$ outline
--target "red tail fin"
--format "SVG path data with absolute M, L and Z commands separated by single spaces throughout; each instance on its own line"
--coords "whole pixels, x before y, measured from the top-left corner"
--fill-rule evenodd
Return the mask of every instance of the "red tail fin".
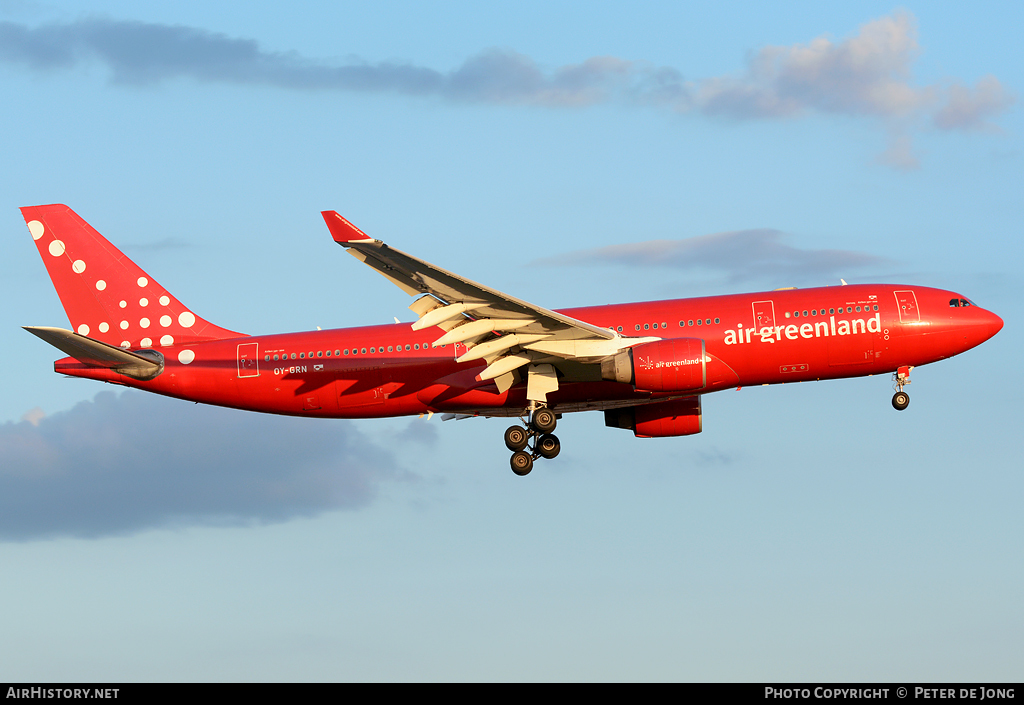
M 20 208 L 74 330 L 80 334 L 122 348 L 145 348 L 195 342 L 205 340 L 238 337 L 242 335 L 216 326 L 195 315 L 67 206 L 55 204 Z

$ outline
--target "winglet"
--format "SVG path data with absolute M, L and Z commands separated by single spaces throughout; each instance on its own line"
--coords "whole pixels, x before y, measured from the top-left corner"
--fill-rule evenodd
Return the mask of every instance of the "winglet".
M 363 242 L 374 242 L 374 240 L 344 218 L 335 211 L 322 211 L 321 213 L 334 240 L 340 244 Z

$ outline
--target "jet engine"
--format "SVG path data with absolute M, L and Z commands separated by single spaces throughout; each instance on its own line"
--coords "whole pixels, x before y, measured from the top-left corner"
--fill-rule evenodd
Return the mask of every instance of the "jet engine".
M 702 431 L 701 399 L 699 395 L 681 399 L 623 408 L 605 410 L 605 422 L 607 426 L 632 430 L 637 437 L 666 437 L 692 435 Z
M 602 363 L 602 379 L 631 384 L 637 389 L 658 392 L 678 392 L 702 389 L 707 385 L 704 340 L 695 338 L 671 338 L 635 346 Z

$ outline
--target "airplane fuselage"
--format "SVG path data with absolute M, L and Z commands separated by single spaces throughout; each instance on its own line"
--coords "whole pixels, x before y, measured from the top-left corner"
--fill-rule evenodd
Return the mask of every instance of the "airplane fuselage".
M 566 315 L 627 336 L 702 339 L 707 368 L 700 387 L 670 392 L 648 391 L 601 378 L 599 366 L 568 362 L 557 365 L 563 381 L 547 402 L 552 409 L 583 410 L 746 386 L 884 374 L 950 357 L 982 343 L 1002 326 L 1000 319 L 956 293 L 924 287 L 883 284 L 865 284 L 623 304 L 561 310 Z M 268 413 L 339 418 L 389 417 L 432 412 L 486 413 L 490 415 L 520 415 L 528 405 L 523 383 L 500 392 L 493 382 L 477 379 L 486 362 L 455 362 L 467 349 L 459 343 L 431 348 L 441 331 L 435 328 L 413 331 L 408 323 L 234 338 L 159 349 L 165 359 L 163 373 L 149 381 L 134 380 L 112 371 L 82 365 L 72 357 L 54 363 L 56 371 L 117 383 L 183 399 Z

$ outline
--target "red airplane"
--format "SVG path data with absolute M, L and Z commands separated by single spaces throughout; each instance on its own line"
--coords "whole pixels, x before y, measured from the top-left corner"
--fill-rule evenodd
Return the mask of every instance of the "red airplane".
M 419 317 L 416 323 L 252 336 L 221 328 L 196 315 L 65 205 L 45 205 L 20 209 L 74 329 L 25 327 L 69 356 L 54 362 L 55 372 L 118 384 L 191 401 L 276 414 L 340 418 L 388 417 L 440 413 L 520 418 L 524 423 L 507 428 L 504 438 L 515 474 L 529 474 L 536 458 L 555 458 L 561 447 L 553 432 L 562 413 L 601 409 L 607 426 L 632 430 L 637 437 L 685 436 L 702 430 L 701 395 L 726 388 L 893 373 L 895 409 L 907 409 L 910 369 L 964 352 L 997 334 L 1004 322 L 955 292 L 917 286 L 867 284 L 623 304 L 552 311 L 498 292 L 406 254 L 366 235 L 334 211 L 322 212 L 334 241 L 416 299 L 409 308 Z

